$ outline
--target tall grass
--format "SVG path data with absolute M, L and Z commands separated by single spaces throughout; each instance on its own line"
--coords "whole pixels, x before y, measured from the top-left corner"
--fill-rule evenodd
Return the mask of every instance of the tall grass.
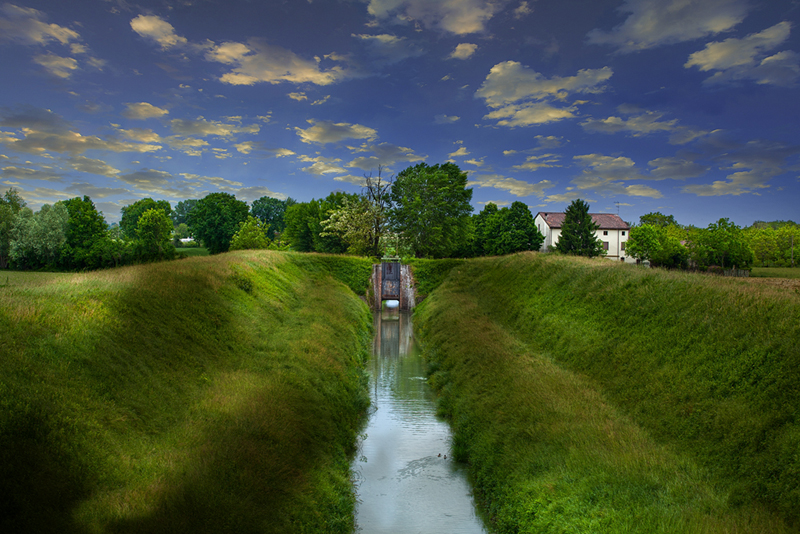
M 369 401 L 362 365 L 370 343 L 371 318 L 365 305 L 324 269 L 305 269 L 292 254 L 242 251 L 218 256 L 54 277 L 45 283 L 9 283 L 0 292 L 0 532 L 351 532 L 354 500 L 349 473 L 349 461 L 360 418 Z
M 456 454 L 471 464 L 478 490 L 499 532 L 785 532 L 797 525 L 800 500 L 800 430 L 796 420 L 800 397 L 800 298 L 771 287 L 706 276 L 652 271 L 601 260 L 593 261 L 531 253 L 469 262 L 452 271 L 443 285 L 420 307 L 416 324 L 420 326 L 432 371 L 431 382 L 441 392 L 441 408 L 454 420 Z

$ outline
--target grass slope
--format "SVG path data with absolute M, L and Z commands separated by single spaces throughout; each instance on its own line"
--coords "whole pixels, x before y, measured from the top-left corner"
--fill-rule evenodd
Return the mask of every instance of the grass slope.
M 349 473 L 349 460 L 362 413 L 369 402 L 362 365 L 370 344 L 371 317 L 364 303 L 331 275 L 330 260 L 280 253 L 247 251 L 84 274 L 16 277 L 0 291 L 0 532 L 132 533 L 221 532 L 351 532 L 354 500 Z M 333 265 L 352 263 L 352 271 L 362 269 L 363 260 L 340 258 Z
M 601 260 L 593 261 L 532 253 L 467 262 L 451 271 L 449 278 L 418 309 L 415 324 L 420 328 L 432 374 L 429 381 L 441 392 L 441 408 L 454 421 L 456 455 L 470 463 L 476 485 L 498 532 L 787 532 L 797 525 L 800 500 L 800 300 L 794 293 L 737 280 L 648 270 Z

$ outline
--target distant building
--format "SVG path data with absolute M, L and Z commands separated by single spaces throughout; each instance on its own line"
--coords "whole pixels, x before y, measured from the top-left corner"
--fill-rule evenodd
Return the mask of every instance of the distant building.
M 635 259 L 628 257 L 625 253 L 625 248 L 630 232 L 630 226 L 623 221 L 618 215 L 610 214 L 590 214 L 595 224 L 600 226 L 594 235 L 602 241 L 605 252 L 605 257 L 610 259 L 635 263 Z M 565 213 L 539 212 L 535 218 L 535 224 L 544 237 L 544 241 L 541 248 L 543 252 L 554 248 L 559 238 L 565 217 Z

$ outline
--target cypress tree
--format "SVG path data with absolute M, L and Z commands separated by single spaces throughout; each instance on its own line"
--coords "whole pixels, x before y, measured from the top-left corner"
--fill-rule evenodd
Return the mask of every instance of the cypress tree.
M 593 221 L 589 211 L 589 204 L 580 199 L 575 199 L 565 211 L 565 218 L 556 248 L 560 252 L 564 253 L 591 257 L 603 255 L 604 251 L 602 241 L 595 237 L 595 231 L 600 227 Z

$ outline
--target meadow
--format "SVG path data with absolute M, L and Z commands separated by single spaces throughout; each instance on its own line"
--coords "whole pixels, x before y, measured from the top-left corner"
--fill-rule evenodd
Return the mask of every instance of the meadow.
M 241 252 L 78 274 L 46 273 L 2 273 L 0 305 L 0 532 L 28 533 L 352 532 L 354 498 L 349 468 L 356 435 L 369 402 L 363 365 L 371 344 L 371 315 L 365 304 L 338 277 L 341 273 L 368 272 L 369 260 L 254 251 Z M 355 285 L 368 283 L 349 276 L 344 280 Z
M 525 252 L 514 256 L 471 260 L 455 266 L 416 311 L 415 322 L 430 368 L 429 381 L 440 394 L 440 410 L 453 422 L 455 457 L 469 464 L 477 496 L 497 533 L 625 532 L 702 533 L 796 532 L 800 519 L 800 294 L 782 287 L 708 275 L 654 270 L 611 262 Z

